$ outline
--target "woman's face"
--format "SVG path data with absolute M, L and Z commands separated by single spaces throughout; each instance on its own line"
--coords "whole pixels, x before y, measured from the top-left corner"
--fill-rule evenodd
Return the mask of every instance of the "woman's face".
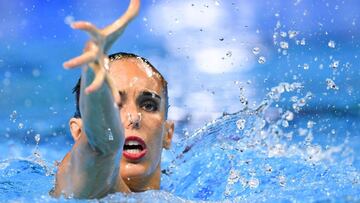
M 110 75 L 119 91 L 121 98 L 120 112 L 122 124 L 124 128 L 125 140 L 122 157 L 120 165 L 120 172 L 121 176 L 125 181 L 138 178 L 147 178 L 153 175 L 156 171 L 160 172 L 160 164 L 162 149 L 170 146 L 172 136 L 174 127 L 172 122 L 165 120 L 166 99 L 163 90 L 162 82 L 158 74 L 153 71 L 147 64 L 135 58 L 128 58 L 111 62 Z

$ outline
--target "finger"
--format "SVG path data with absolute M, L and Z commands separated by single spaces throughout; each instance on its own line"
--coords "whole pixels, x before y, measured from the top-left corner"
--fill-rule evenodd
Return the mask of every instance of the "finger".
M 92 23 L 85 21 L 79 21 L 72 23 L 71 26 L 73 29 L 77 29 L 85 31 L 91 35 L 93 37 L 97 39 L 98 37 L 99 39 L 100 32 Z
M 69 60 L 63 63 L 64 68 L 68 69 L 77 67 L 78 66 L 92 62 L 96 60 L 96 55 L 95 51 L 88 51 L 79 56 Z
M 132 20 L 138 14 L 140 7 L 140 0 L 131 0 L 126 12 L 118 19 L 116 21 L 105 28 L 102 30 L 106 33 L 104 34 L 109 34 L 123 29 L 125 25 Z
M 105 45 L 104 50 L 106 53 L 110 48 L 111 46 L 116 40 L 123 32 L 129 22 L 138 14 L 140 7 L 140 0 L 131 0 L 127 10 L 124 15 L 123 15 L 117 20 L 113 23 L 102 30 L 101 31 L 103 35 L 107 36 L 107 41 Z
M 85 93 L 88 94 L 89 94 L 99 89 L 102 85 L 105 78 L 105 70 L 97 66 L 98 67 L 93 67 L 95 73 L 95 77 L 92 83 L 85 89 Z

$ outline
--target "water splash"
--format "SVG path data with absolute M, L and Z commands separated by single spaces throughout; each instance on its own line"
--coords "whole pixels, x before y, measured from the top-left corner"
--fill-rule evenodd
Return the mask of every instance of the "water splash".
M 357 176 L 351 173 L 357 170 L 350 166 L 348 161 L 344 162 L 342 158 L 338 158 L 344 150 L 346 145 L 330 146 L 324 147 L 314 142 L 318 129 L 315 121 L 309 120 L 300 125 L 296 116 L 313 96 L 311 92 L 307 92 L 302 98 L 297 96 L 303 88 L 302 83 L 281 83 L 277 86 L 272 88 L 263 101 L 257 106 L 253 108 L 246 108 L 234 114 L 227 114 L 222 117 L 211 122 L 199 129 L 193 134 L 180 142 L 185 144 L 179 152 L 176 159 L 170 162 L 163 177 L 163 188 L 187 199 L 200 200 L 222 200 L 227 199 L 233 201 L 242 200 L 253 201 L 257 199 L 276 200 L 294 196 L 304 197 L 305 192 L 307 198 L 319 200 L 329 198 L 328 192 L 332 187 L 332 192 L 338 194 L 348 194 L 355 198 L 360 198 L 360 196 L 355 194 L 353 189 L 347 191 L 345 188 L 353 187 L 352 183 Z M 278 102 L 283 100 L 281 94 L 295 92 L 296 96 L 288 98 L 297 108 L 273 111 L 275 105 L 278 110 Z M 338 185 L 327 183 L 344 181 L 343 189 L 339 189 Z M 270 119 L 266 118 L 267 114 L 272 113 L 280 114 Z M 303 185 L 313 185 L 311 188 Z M 300 180 L 304 184 L 297 184 Z M 356 187 L 360 189 L 360 183 Z

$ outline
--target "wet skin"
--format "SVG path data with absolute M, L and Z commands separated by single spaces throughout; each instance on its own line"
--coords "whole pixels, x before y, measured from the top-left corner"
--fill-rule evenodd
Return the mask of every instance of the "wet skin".
M 164 94 L 162 82 L 156 73 L 149 77 L 149 67 L 144 63 L 135 58 L 129 58 L 115 61 L 110 64 L 109 77 L 111 77 L 115 88 L 117 89 L 120 96 L 121 103 L 118 104 L 119 108 L 114 108 L 117 112 L 108 112 L 104 114 L 105 119 L 102 119 L 100 113 L 95 113 L 95 120 L 86 120 L 74 118 L 70 119 L 70 129 L 75 142 L 74 146 L 61 163 L 59 167 L 56 179 L 56 186 L 53 195 L 58 197 L 62 194 L 69 196 L 73 195 L 79 198 L 90 198 L 101 197 L 109 193 L 116 192 L 127 192 L 131 191 L 136 192 L 160 188 L 160 179 L 161 173 L 160 164 L 162 149 L 167 149 L 170 147 L 174 129 L 174 125 L 172 121 L 166 120 L 165 110 L 166 106 L 166 99 Z M 87 130 L 83 123 L 91 123 L 87 126 L 107 125 L 109 123 L 99 123 L 99 121 L 111 119 L 112 123 L 115 119 L 115 124 L 110 123 L 109 126 L 115 125 L 121 129 L 118 134 L 114 134 L 115 139 L 119 138 L 121 146 L 116 145 L 108 147 L 106 144 L 115 142 L 104 139 L 100 142 L 91 142 L 92 136 L 99 137 L 104 137 L 105 133 L 93 135 L 93 130 Z M 123 154 L 123 148 L 125 140 L 130 137 L 136 137 L 144 141 L 146 148 L 146 152 L 144 156 L 139 159 L 132 159 L 126 158 Z M 96 91 L 95 96 L 101 100 L 106 96 L 111 98 L 111 94 L 101 95 L 96 96 Z M 112 150 L 102 151 L 102 145 Z M 106 108 L 100 112 L 110 110 Z M 95 104 L 90 108 L 96 108 Z M 105 83 L 105 88 L 109 89 Z M 130 114 L 132 118 L 128 118 Z
M 159 189 L 160 185 L 160 177 L 161 173 L 160 168 L 161 153 L 163 148 L 169 149 L 174 128 L 173 122 L 166 120 L 165 110 L 166 100 L 161 80 L 155 73 L 149 77 L 148 73 L 151 68 L 144 63 L 134 58 L 130 58 L 112 62 L 110 70 L 110 74 L 114 82 L 115 86 L 119 91 L 121 100 L 120 109 L 121 118 L 124 129 L 125 139 L 130 136 L 140 137 L 146 143 L 147 152 L 145 156 L 138 160 L 128 159 L 122 155 L 121 161 L 119 178 L 122 178 L 132 191 L 142 191 L 150 189 Z M 135 120 L 135 123 L 131 123 L 131 119 Z M 129 119 L 129 115 L 135 118 Z
M 82 67 L 82 75 L 79 106 L 82 118 L 72 118 L 69 123 L 71 133 L 75 141 L 71 150 L 62 161 L 58 168 L 55 186 L 51 193 L 55 197 L 62 196 L 80 198 L 99 198 L 113 192 L 119 192 L 142 191 L 150 189 L 160 189 L 160 165 L 162 148 L 169 148 L 174 129 L 174 123 L 165 120 L 165 97 L 161 78 L 156 74 L 149 72 L 148 66 L 137 58 L 121 59 L 111 62 L 109 68 L 106 54 L 116 40 L 121 35 L 128 24 L 139 12 L 140 0 L 131 0 L 127 10 L 121 17 L 105 28 L 99 29 L 89 22 L 81 21 L 72 23 L 71 28 L 79 30 L 83 30 L 92 37 L 87 43 L 82 54 L 64 63 L 64 67 L 70 69 Z M 110 140 L 108 132 L 112 135 Z

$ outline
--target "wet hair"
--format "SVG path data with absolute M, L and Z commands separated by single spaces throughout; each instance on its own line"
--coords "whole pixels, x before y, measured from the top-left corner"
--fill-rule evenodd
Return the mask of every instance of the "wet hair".
M 109 56 L 110 63 L 111 62 L 119 60 L 128 59 L 132 58 L 137 59 L 143 62 L 151 68 L 152 72 L 156 74 L 158 77 L 161 83 L 163 88 L 163 92 L 165 99 L 165 120 L 167 117 L 169 104 L 168 106 L 168 93 L 167 82 L 159 71 L 146 59 L 142 57 L 132 53 L 119 52 Z M 80 77 L 77 82 L 72 91 L 75 95 L 76 103 L 76 110 L 73 117 L 77 118 L 81 118 L 80 108 L 79 107 L 80 91 L 81 77 Z

